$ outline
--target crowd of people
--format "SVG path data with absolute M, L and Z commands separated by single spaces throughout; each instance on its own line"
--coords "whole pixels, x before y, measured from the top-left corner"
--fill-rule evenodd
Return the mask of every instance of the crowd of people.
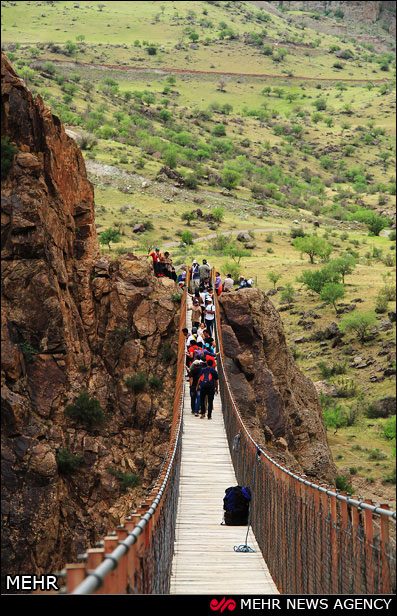
M 191 412 L 197 417 L 212 419 L 213 404 L 214 398 L 219 390 L 219 377 L 216 369 L 217 351 L 214 337 L 215 311 L 216 311 L 214 297 L 235 290 L 252 287 L 253 283 L 252 279 L 246 279 L 241 275 L 237 288 L 231 274 L 227 274 L 223 282 L 219 272 L 215 272 L 214 282 L 212 283 L 212 269 L 207 260 L 203 259 L 201 265 L 195 258 L 190 267 L 183 266 L 178 278 L 168 251 L 161 255 L 160 248 L 156 249 L 148 255 L 153 258 L 153 267 L 155 275 L 159 277 L 166 276 L 175 280 L 180 288 L 184 289 L 189 280 L 188 294 L 192 301 L 191 317 L 192 323 L 191 331 L 184 327 L 183 332 L 186 342 L 186 365 L 190 388 Z

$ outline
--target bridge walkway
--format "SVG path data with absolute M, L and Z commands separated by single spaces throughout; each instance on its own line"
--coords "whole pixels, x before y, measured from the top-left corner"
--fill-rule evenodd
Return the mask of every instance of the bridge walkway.
M 247 544 L 255 552 L 235 552 L 234 546 L 245 545 L 247 527 L 243 526 L 232 527 L 220 524 L 223 520 L 223 498 L 227 487 L 237 485 L 224 426 L 220 396 L 215 396 L 212 420 L 198 418 L 191 414 L 189 388 L 187 383 L 184 398 L 181 471 L 176 524 L 176 538 L 172 566 L 170 594 L 278 594 L 277 588 L 269 572 L 251 528 L 248 535 Z M 191 315 L 188 302 L 187 327 L 191 329 Z

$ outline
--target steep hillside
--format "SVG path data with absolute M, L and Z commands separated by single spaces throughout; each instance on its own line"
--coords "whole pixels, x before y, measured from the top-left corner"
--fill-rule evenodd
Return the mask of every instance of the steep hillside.
M 3 562 L 7 562 L 7 573 L 48 573 L 60 567 L 116 525 L 158 473 L 167 450 L 173 402 L 175 354 L 178 309 L 172 299 L 176 290 L 174 281 L 155 279 L 150 262 L 130 255 L 116 262 L 101 258 L 94 223 L 93 188 L 87 179 L 82 155 L 59 121 L 38 97 L 35 102 L 4 56 L 2 60 L 2 138 L 7 137 L 5 149 L 14 148 L 7 168 L 2 164 L 2 346 Z

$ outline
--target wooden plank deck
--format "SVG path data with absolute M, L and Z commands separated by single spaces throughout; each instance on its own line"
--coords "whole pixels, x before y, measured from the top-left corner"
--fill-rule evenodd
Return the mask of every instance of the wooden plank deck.
M 191 414 L 189 388 L 188 383 L 185 388 L 183 423 L 181 472 L 176 529 L 176 537 L 172 567 L 170 594 L 279 594 L 250 528 L 247 543 L 255 552 L 235 552 L 233 547 L 245 544 L 247 528 L 242 526 L 232 527 L 220 524 L 223 520 L 223 498 L 227 487 L 237 485 L 229 450 L 222 415 L 220 396 L 215 396 L 212 420 L 202 419 Z M 191 324 L 190 311 L 188 311 L 187 328 Z

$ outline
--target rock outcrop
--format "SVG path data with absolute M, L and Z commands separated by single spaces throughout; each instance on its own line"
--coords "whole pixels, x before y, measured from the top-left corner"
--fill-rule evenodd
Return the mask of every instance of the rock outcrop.
M 16 150 L 8 173 L 2 185 L 2 476 L 3 564 L 7 574 L 28 573 L 47 574 L 62 567 L 117 525 L 156 477 L 168 448 L 172 413 L 179 314 L 172 297 L 176 290 L 174 281 L 154 277 L 150 262 L 131 255 L 113 262 L 100 255 L 94 220 L 94 196 L 80 151 L 38 95 L 35 101 L 6 58 L 2 55 L 2 138 L 7 137 Z M 85 423 L 65 412 L 85 392 L 101 411 L 106 421 Z M 120 479 L 136 474 L 140 479 L 139 488 L 123 490 Z M 142 374 L 139 388 L 126 378 Z M 67 466 L 59 464 L 62 455 L 67 458 Z
M 287 345 L 282 323 L 277 311 L 263 291 L 256 289 L 245 289 L 220 296 L 223 342 L 226 366 L 233 394 L 244 419 L 257 440 L 275 457 L 290 468 L 312 477 L 333 483 L 336 471 L 327 442 L 326 432 L 316 390 L 312 382 L 301 373 Z

